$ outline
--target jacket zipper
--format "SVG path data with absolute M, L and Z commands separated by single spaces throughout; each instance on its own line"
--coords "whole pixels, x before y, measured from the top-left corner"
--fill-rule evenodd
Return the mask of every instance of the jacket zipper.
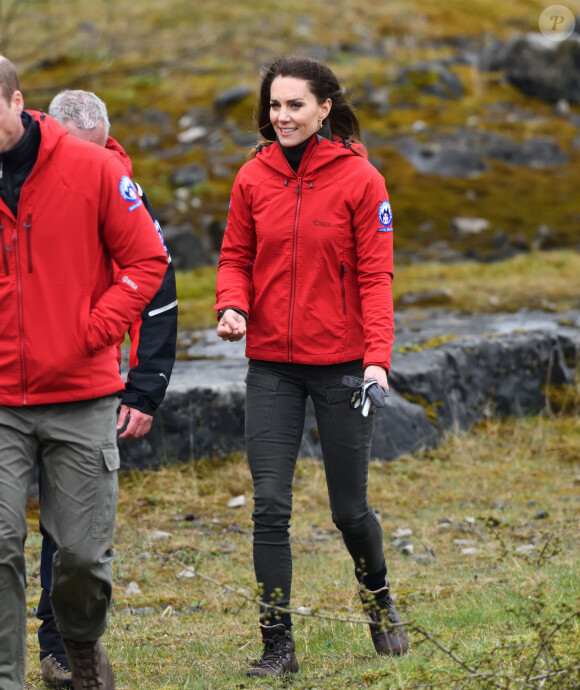
M 0 224 L 0 229 L 1 235 L 0 240 L 2 243 L 2 248 L 4 268 L 6 276 L 10 276 L 9 275 L 8 251 L 5 240 L 4 228 L 4 224 Z
M 345 274 L 347 273 L 347 269 L 343 260 L 340 263 L 340 276 L 341 296 L 342 300 L 343 314 L 346 315 L 346 305 L 345 284 Z
M 299 217 L 301 205 L 302 191 L 302 181 L 308 165 L 316 150 L 315 146 L 306 161 L 303 160 L 300 165 L 300 169 L 302 169 L 302 176 L 297 176 L 296 194 L 298 195 L 293 231 L 293 245 L 292 262 L 291 285 L 290 312 L 288 328 L 288 361 L 292 363 L 292 336 L 293 318 L 295 295 L 295 286 L 297 255 L 297 245 Z M 286 161 L 287 166 L 291 169 L 290 164 Z M 287 185 L 287 179 L 285 184 Z
M 28 272 L 31 273 L 33 272 L 32 262 L 31 245 L 31 215 L 29 212 L 26 222 L 23 222 L 23 226 L 26 230 L 27 247 L 28 263 Z
M 17 293 L 19 320 L 20 349 L 21 365 L 22 389 L 22 404 L 27 405 L 27 380 L 25 362 L 24 333 L 23 307 L 21 273 L 20 268 L 18 234 L 17 230 L 18 222 L 15 226 L 13 234 L 13 246 L 15 254 Z
M 295 295 L 296 266 L 297 262 L 297 249 L 298 227 L 298 223 L 301 204 L 301 184 L 302 178 L 297 179 L 296 193 L 298 197 L 297 201 L 293 232 L 293 246 L 292 261 L 291 284 L 290 311 L 290 315 L 288 329 L 288 361 L 292 363 L 292 335 L 293 319 Z

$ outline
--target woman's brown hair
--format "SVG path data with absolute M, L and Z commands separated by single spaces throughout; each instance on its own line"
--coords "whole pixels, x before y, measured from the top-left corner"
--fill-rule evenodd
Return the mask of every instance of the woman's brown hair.
M 271 85 L 276 77 L 291 77 L 305 80 L 310 90 L 320 104 L 329 98 L 332 104 L 328 118 L 332 134 L 341 138 L 360 143 L 360 127 L 353 108 L 344 93 L 331 69 L 321 62 L 312 58 L 296 56 L 283 56 L 278 58 L 268 67 L 264 70 L 260 86 L 259 100 L 257 106 L 256 118 L 260 137 L 260 144 L 266 145 L 276 140 L 276 135 L 270 120 L 270 109 Z

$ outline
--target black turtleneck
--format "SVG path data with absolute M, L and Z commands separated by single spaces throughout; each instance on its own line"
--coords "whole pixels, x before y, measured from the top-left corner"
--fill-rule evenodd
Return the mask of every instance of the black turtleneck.
M 0 195 L 16 218 L 21 188 L 36 163 L 41 139 L 40 129 L 37 121 L 24 110 L 21 116 L 25 131 L 22 137 L 15 147 L 0 154 Z
M 282 151 L 295 173 L 297 173 L 304 153 L 309 143 L 312 138 L 319 135 L 329 140 L 332 140 L 330 125 L 328 118 L 325 118 L 322 123 L 322 127 L 314 134 L 303 142 L 294 146 L 290 147 L 279 145 Z

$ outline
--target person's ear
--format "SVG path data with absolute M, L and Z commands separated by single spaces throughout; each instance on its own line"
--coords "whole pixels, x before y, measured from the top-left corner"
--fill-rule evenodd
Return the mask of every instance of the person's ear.
M 15 107 L 18 114 L 21 114 L 24 109 L 24 101 L 22 93 L 17 90 L 13 92 L 11 100 L 11 106 Z

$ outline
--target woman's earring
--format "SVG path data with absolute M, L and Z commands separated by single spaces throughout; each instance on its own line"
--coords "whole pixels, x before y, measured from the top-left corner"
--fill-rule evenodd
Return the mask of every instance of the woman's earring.
M 319 129 L 322 128 L 323 124 L 323 123 L 322 119 L 319 124 Z

